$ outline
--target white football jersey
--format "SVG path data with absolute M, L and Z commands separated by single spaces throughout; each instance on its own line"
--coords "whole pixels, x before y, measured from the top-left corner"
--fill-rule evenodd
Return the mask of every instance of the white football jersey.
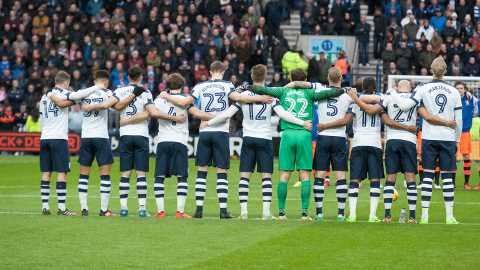
M 68 140 L 68 115 L 69 109 L 68 107 L 62 108 L 58 107 L 46 94 L 41 97 L 39 112 L 40 110 L 41 132 L 41 139 L 61 139 Z M 63 97 L 66 99 L 68 91 L 67 90 L 55 87 L 51 90 L 53 94 Z
M 163 142 L 176 142 L 181 143 L 187 146 L 189 133 L 188 128 L 188 118 L 185 122 L 181 123 L 167 120 L 158 119 L 158 134 L 156 138 L 156 143 Z M 173 104 L 163 98 L 157 97 L 154 102 L 155 105 L 160 112 L 170 115 L 188 115 L 187 109 Z
M 384 95 L 382 101 L 382 106 L 392 120 L 404 125 L 411 125 L 415 126 L 417 119 L 417 106 L 412 107 L 409 111 L 402 111 L 397 104 L 393 102 L 393 100 L 390 95 Z M 411 142 L 415 144 L 417 139 L 416 134 L 403 130 L 391 128 L 386 125 L 386 139 L 387 141 L 392 139 L 403 140 Z M 404 98 L 410 98 L 412 94 L 410 93 L 398 93 L 398 95 Z
M 345 114 L 348 112 L 349 108 L 353 101 L 348 94 L 343 94 L 338 97 L 328 99 L 317 103 L 317 107 L 318 123 L 326 123 L 338 120 L 344 118 Z M 342 137 L 346 137 L 346 126 L 343 126 L 330 129 L 328 129 L 318 132 L 318 135 Z
M 229 106 L 229 100 L 228 95 L 234 90 L 234 86 L 231 82 L 227 81 L 219 80 L 211 80 L 204 82 L 200 83 L 194 86 L 192 90 L 192 95 L 195 99 L 195 104 L 201 111 L 209 113 L 216 115 L 221 113 L 227 110 Z M 229 121 L 213 126 L 209 126 L 204 128 L 200 128 L 200 132 L 205 131 L 214 131 L 229 132 Z
M 419 105 L 420 101 L 430 114 L 438 116 L 446 120 L 455 120 L 455 111 L 463 109 L 460 95 L 456 89 L 452 86 L 443 81 L 435 80 L 430 83 L 425 84 L 418 87 L 412 97 Z M 442 126 L 432 125 L 426 121 L 422 121 L 422 138 L 429 140 L 452 141 L 456 141 L 456 130 Z
M 273 131 L 271 126 L 271 118 L 273 107 L 279 105 L 277 99 L 271 104 L 236 104 L 237 107 L 241 108 L 243 115 L 243 120 L 242 124 L 243 128 L 243 136 L 248 137 L 259 138 L 271 140 Z M 244 91 L 241 95 L 248 95 L 252 96 L 256 94 L 250 91 Z
M 121 111 L 121 117 L 131 117 L 135 115 L 144 111 L 146 106 L 153 103 L 153 99 L 152 95 L 148 90 L 139 96 L 134 99 L 126 108 Z M 129 125 L 121 126 L 120 129 L 120 136 L 128 135 L 133 136 L 140 136 L 149 137 L 148 126 L 148 120 L 142 121 L 144 122 Z M 124 98 L 133 93 L 134 86 L 130 86 L 122 87 L 116 89 L 114 94 L 120 101 Z
M 82 129 L 81 138 L 109 138 L 108 129 L 108 109 L 105 110 L 86 112 L 83 113 Z M 96 90 L 86 98 L 81 100 L 81 103 L 88 104 L 98 104 L 103 102 L 109 99 L 113 94 L 111 90 L 104 89 L 96 86 L 92 86 L 91 88 L 96 88 Z
M 352 147 L 361 146 L 370 146 L 374 147 L 381 148 L 381 119 L 379 115 L 380 114 L 370 115 L 359 108 L 358 104 L 352 104 L 348 111 L 354 115 L 353 120 L 353 126 L 354 136 L 352 142 Z

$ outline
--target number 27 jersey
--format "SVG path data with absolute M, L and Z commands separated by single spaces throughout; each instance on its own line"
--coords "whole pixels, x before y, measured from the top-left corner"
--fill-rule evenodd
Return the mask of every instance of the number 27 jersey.
M 390 95 L 384 95 L 381 104 L 384 109 L 387 113 L 390 118 L 398 123 L 405 125 L 415 126 L 417 119 L 417 106 L 413 107 L 407 111 L 402 111 L 397 104 L 393 102 L 393 100 Z M 417 139 L 416 135 L 410 132 L 405 130 L 395 129 L 390 127 L 386 124 L 386 140 L 392 140 L 392 139 L 409 141 L 416 144 Z M 398 93 L 398 95 L 404 98 L 410 98 L 412 93 Z

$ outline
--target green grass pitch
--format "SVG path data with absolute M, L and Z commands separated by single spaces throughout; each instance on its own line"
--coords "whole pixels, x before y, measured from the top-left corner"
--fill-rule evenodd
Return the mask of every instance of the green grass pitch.
M 102 218 L 97 216 L 99 205 L 99 189 L 98 170 L 94 169 L 90 179 L 89 195 L 90 217 L 78 217 L 40 216 L 38 157 L 0 157 L 0 269 L 241 269 L 478 269 L 480 262 L 480 192 L 462 190 L 461 184 L 463 177 L 458 174 L 455 215 L 462 224 L 451 226 L 444 225 L 443 199 L 439 191 L 434 191 L 429 225 L 390 224 L 390 225 L 365 223 L 368 213 L 368 189 L 366 184 L 361 189 L 358 211 L 359 222 L 355 224 L 344 224 L 335 222 L 336 208 L 334 188 L 327 189 L 325 207 L 326 223 L 299 222 L 299 190 L 290 186 L 287 205 L 289 220 L 285 222 L 257 220 L 261 213 L 261 189 L 258 175 L 251 179 L 249 209 L 250 221 L 233 220 L 223 221 L 218 219 L 218 209 L 215 188 L 215 174 L 210 170 L 205 211 L 206 219 L 200 220 L 175 220 L 175 179 L 167 180 L 166 185 L 166 208 L 169 215 L 166 219 L 158 221 L 153 218 L 141 219 L 136 216 L 137 204 L 133 179 L 129 203 L 131 215 L 127 218 L 114 217 Z M 236 191 L 239 177 L 237 160 L 233 160 L 229 175 L 230 182 L 229 207 L 234 216 L 239 214 L 239 206 Z M 67 206 L 78 212 L 79 206 L 76 188 L 78 173 L 77 161 L 72 159 L 72 172 L 69 177 Z M 113 167 L 111 208 L 115 213 L 119 210 L 118 189 L 118 161 Z M 401 197 L 393 206 L 393 219 L 397 220 L 401 208 L 406 207 L 405 190 L 399 180 L 397 187 Z M 196 172 L 191 161 L 189 182 L 190 188 L 187 203 L 187 212 L 192 213 L 194 206 L 193 184 Z M 148 210 L 153 214 L 155 210 L 153 191 L 153 173 L 149 173 Z M 51 209 L 56 210 L 56 196 L 51 197 Z M 378 210 L 380 218 L 383 214 L 382 202 Z M 273 177 L 275 191 L 278 174 Z M 277 213 L 274 195 L 273 213 Z M 479 180 L 475 175 L 471 181 L 475 183 Z M 314 207 L 312 198 L 311 210 L 313 215 Z

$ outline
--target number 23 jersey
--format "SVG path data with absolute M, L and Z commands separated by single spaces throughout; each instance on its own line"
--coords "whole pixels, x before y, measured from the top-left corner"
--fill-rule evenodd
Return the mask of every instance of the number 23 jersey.
M 234 86 L 231 82 L 220 80 L 210 80 L 197 84 L 192 90 L 192 95 L 195 100 L 195 104 L 201 111 L 215 115 L 219 114 L 227 110 L 229 106 L 228 101 L 230 93 L 234 90 Z M 205 127 L 200 129 L 200 132 L 207 131 L 212 131 L 229 132 L 229 121 L 218 125 Z
M 137 97 L 131 102 L 127 106 L 126 108 L 121 111 L 121 117 L 130 117 L 134 116 L 139 113 L 144 112 L 147 105 L 152 104 L 153 106 L 153 99 L 152 94 L 148 91 L 146 91 Z M 139 123 L 124 126 L 120 127 L 120 136 L 130 135 L 131 136 L 140 136 L 149 137 L 148 126 L 148 119 Z M 134 86 L 127 86 L 125 87 L 117 88 L 113 94 L 120 100 L 121 100 L 133 93 Z

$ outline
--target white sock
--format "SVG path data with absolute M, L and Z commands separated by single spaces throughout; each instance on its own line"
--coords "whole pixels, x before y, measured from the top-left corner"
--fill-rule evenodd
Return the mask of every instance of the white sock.
M 87 175 L 83 175 L 81 174 L 79 178 L 78 187 L 79 198 L 80 204 L 80 209 L 84 209 L 88 210 L 88 202 L 87 204 L 88 196 L 88 186 L 89 176 Z
M 177 196 L 177 211 L 183 213 L 185 212 L 185 208 L 186 196 Z
M 422 220 L 427 219 L 428 221 L 429 215 L 429 208 L 422 208 L 422 213 L 421 218 Z
M 111 184 L 110 175 L 101 175 L 100 178 L 101 179 L 100 184 L 100 199 L 101 199 L 100 203 L 100 207 L 103 212 L 107 211 L 109 206 L 109 201 L 111 190 Z
M 376 217 L 376 214 L 378 206 L 379 201 L 379 197 L 371 197 L 370 200 L 370 213 L 369 217 L 372 218 Z
M 446 219 L 449 219 L 454 217 L 453 214 L 453 203 L 448 205 L 447 206 L 447 202 L 445 203 Z
M 356 216 L 356 210 L 358 197 L 350 197 L 348 198 L 349 206 L 349 217 L 351 218 L 355 218 Z
M 157 207 L 157 212 L 165 211 L 164 210 L 164 197 L 159 197 L 161 198 L 155 198 Z
M 263 216 L 267 217 L 271 216 L 270 208 L 271 202 L 263 202 L 263 212 L 262 210 Z
M 241 215 L 247 215 L 248 213 L 247 206 L 247 202 L 244 202 L 240 203 L 240 209 Z

